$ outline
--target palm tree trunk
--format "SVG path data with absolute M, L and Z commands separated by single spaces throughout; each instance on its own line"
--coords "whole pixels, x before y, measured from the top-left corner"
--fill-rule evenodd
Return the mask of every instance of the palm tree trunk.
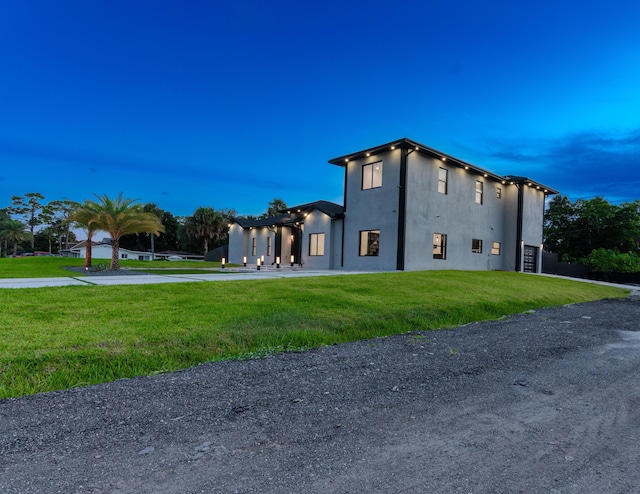
M 92 239 L 93 238 L 89 237 L 86 242 L 85 255 L 84 267 L 86 271 L 87 270 L 92 267 Z
M 112 255 L 110 269 L 112 271 L 117 271 L 120 269 L 119 260 L 119 239 L 112 239 Z

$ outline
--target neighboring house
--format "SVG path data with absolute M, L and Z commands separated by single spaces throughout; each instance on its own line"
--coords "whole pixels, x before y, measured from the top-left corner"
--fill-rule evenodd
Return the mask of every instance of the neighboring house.
M 91 253 L 92 259 L 111 259 L 112 251 L 112 246 L 110 242 L 102 240 L 104 242 L 92 242 Z M 120 248 L 119 251 L 120 259 L 135 260 L 152 260 L 151 253 L 147 252 L 136 251 Z M 86 253 L 86 240 L 76 244 L 65 250 L 61 251 L 61 255 L 68 257 L 84 258 Z
M 251 265 L 261 255 L 269 265 L 278 255 L 284 263 L 293 255 L 296 264 L 316 269 L 381 270 L 465 269 L 540 272 L 545 198 L 558 192 L 531 179 L 517 176 L 500 176 L 406 138 L 330 160 L 331 164 L 343 167 L 345 172 L 344 207 L 322 201 L 293 208 L 276 217 L 259 220 L 237 219 L 231 228 L 229 239 L 229 262 L 242 263 L 244 256 Z M 318 208 L 317 204 L 330 204 L 333 209 L 328 212 Z

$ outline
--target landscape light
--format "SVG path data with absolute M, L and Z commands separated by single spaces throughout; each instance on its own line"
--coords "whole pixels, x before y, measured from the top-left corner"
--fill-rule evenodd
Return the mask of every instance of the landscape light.
M 225 267 L 226 262 L 226 258 L 224 257 L 222 257 L 221 262 L 221 268 L 224 269 Z

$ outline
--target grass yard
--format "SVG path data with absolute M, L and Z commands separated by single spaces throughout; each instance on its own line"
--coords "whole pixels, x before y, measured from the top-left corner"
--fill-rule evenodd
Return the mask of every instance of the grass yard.
M 179 369 L 214 359 L 247 358 L 410 331 L 444 328 L 547 306 L 625 296 L 627 292 L 619 289 L 558 279 L 502 272 L 427 271 L 352 275 L 310 278 L 128 286 L 80 286 L 31 289 L 0 289 L 0 399 Z
M 22 258 L 0 258 L 0 278 L 25 278 L 78 276 L 78 273 L 73 273 L 64 269 L 64 266 L 84 266 L 84 258 L 48 257 L 24 257 Z M 144 268 L 155 269 L 170 268 L 174 269 L 179 268 L 190 270 L 212 268 L 220 268 L 220 262 L 188 261 L 152 261 L 120 260 L 121 268 Z M 93 265 L 104 264 L 109 264 L 110 259 L 93 259 Z

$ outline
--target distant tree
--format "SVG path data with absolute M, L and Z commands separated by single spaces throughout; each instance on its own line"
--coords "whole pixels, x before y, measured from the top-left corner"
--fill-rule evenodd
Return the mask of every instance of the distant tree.
M 44 200 L 44 196 L 40 193 L 36 192 L 25 193 L 25 196 L 11 196 L 12 204 L 9 208 L 10 213 L 17 215 L 25 220 L 31 234 L 31 247 L 33 250 L 34 244 L 34 233 L 35 227 L 42 224 L 42 220 L 40 214 L 44 206 L 41 201 Z
M 110 198 L 105 194 L 101 196 L 97 196 L 99 209 L 97 217 L 89 222 L 94 228 L 108 232 L 111 238 L 112 252 L 110 270 L 114 271 L 119 270 L 119 242 L 123 235 L 143 232 L 158 235 L 165 230 L 158 217 L 151 213 L 143 212 L 142 206 L 134 204 L 138 199 L 124 198 L 121 193 L 114 199 Z
M 165 229 L 154 241 L 154 251 L 159 251 L 178 250 L 178 235 L 179 223 L 176 217 L 171 213 L 160 208 L 155 203 L 148 203 L 143 206 L 143 212 L 151 213 L 158 217 Z M 135 234 L 137 235 L 126 235 L 122 237 L 120 244 L 121 247 L 133 250 L 147 251 L 151 251 L 151 236 L 147 234 L 145 235 Z
M 556 196 L 550 202 L 545 214 L 544 242 L 546 250 L 558 254 L 559 258 L 566 261 L 575 262 L 585 258 L 598 249 L 610 250 L 617 253 L 624 252 L 638 253 L 640 242 L 640 200 L 619 205 L 612 205 L 606 199 L 599 197 L 587 200 L 579 199 L 574 202 L 563 196 Z
M 222 215 L 211 207 L 200 207 L 189 217 L 186 218 L 185 225 L 186 234 L 193 238 L 198 239 L 202 242 L 204 254 L 205 256 L 209 249 L 209 241 L 220 235 L 224 222 Z
M 259 217 L 264 218 L 275 216 L 282 213 L 280 211 L 286 210 L 287 206 L 285 202 L 280 198 L 275 198 L 270 202 L 269 202 L 267 210 L 264 214 Z
M 17 220 L 10 219 L 2 222 L 0 233 L 0 239 L 13 243 L 13 255 L 17 255 L 17 249 L 19 241 L 20 242 L 33 240 L 33 236 L 29 230 L 29 226 Z

